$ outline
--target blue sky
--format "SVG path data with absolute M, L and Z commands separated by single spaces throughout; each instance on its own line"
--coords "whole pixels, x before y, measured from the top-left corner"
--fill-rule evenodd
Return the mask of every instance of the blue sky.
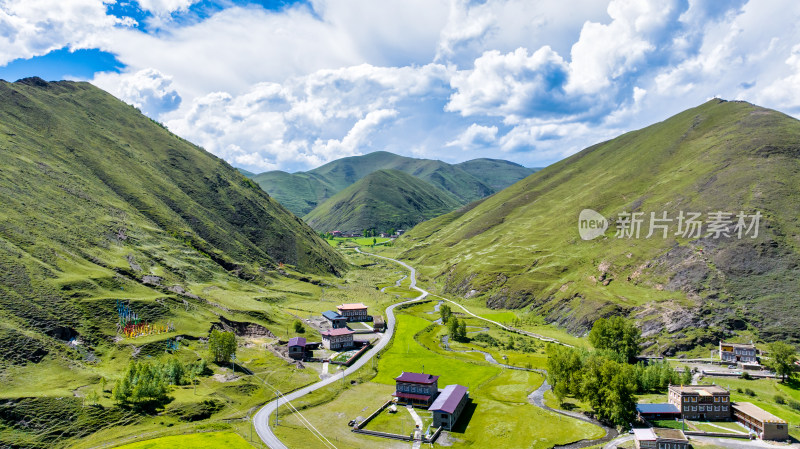
M 0 0 L 0 78 L 12 81 L 25 76 L 89 81 L 132 104 L 180 135 L 234 164 L 255 172 L 276 169 L 292 171 L 308 169 L 337 158 L 381 150 L 454 162 L 480 157 L 509 159 L 527 166 L 545 166 L 597 142 L 652 123 L 716 97 L 745 100 L 800 117 L 800 3 L 787 1 L 641 0 L 538 0 L 335 0 L 283 1 L 137 0 Z

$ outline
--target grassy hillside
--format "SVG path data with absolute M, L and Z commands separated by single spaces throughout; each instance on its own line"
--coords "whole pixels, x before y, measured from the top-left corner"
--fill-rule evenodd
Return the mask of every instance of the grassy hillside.
M 496 191 L 499 191 L 541 169 L 539 168 L 528 168 L 510 161 L 485 158 L 480 158 L 455 164 L 455 166 L 474 176 L 483 183 Z
M 172 134 L 131 107 L 87 83 L 59 82 L 50 84 L 35 78 L 12 83 L 0 82 L 0 193 L 4 207 L 0 213 L 0 312 L 0 339 L 14 343 L 0 351 L 0 360 L 15 362 L 37 359 L 53 340 L 67 340 L 80 335 L 91 345 L 105 339 L 107 334 L 98 324 L 115 321 L 114 300 L 167 299 L 161 306 L 142 304 L 141 313 L 153 320 L 170 316 L 168 303 L 205 295 L 202 289 L 213 280 L 222 279 L 227 283 L 245 280 L 268 286 L 276 277 L 279 262 L 308 273 L 327 274 L 343 271 L 346 262 L 300 220 L 295 217 L 225 162 Z
M 290 210 L 299 216 L 303 216 L 335 194 L 375 171 L 383 169 L 398 170 L 426 181 L 456 197 L 463 204 L 485 197 L 523 178 L 534 171 L 506 161 L 483 159 L 452 165 L 436 160 L 410 158 L 383 151 L 379 151 L 364 155 L 344 158 L 329 163 L 310 171 L 291 174 L 279 171 L 266 172 L 252 177 L 261 187 Z
M 0 283 L 0 399 L 0 447 L 62 447 L 93 434 L 100 440 L 184 425 L 203 400 L 216 401 L 226 408 L 217 415 L 232 416 L 252 407 L 269 394 L 245 377 L 222 384 L 205 375 L 195 393 L 188 386 L 175 389 L 164 414 L 157 418 L 113 406 L 110 391 L 131 359 L 150 360 L 173 356 L 189 364 L 208 353 L 199 338 L 206 337 L 213 325 L 263 340 L 240 349 L 238 360 L 254 369 L 275 372 L 282 389 L 291 390 L 318 377 L 265 352 L 262 344 L 285 332 L 295 318 L 282 304 L 319 296 L 323 282 L 336 282 L 348 264 L 306 225 L 224 161 L 183 140 L 114 97 L 86 83 L 50 82 L 32 78 L 13 83 L 0 82 Z M 144 323 L 162 326 L 173 323 L 173 332 L 130 338 L 118 331 L 117 301 L 126 303 Z M 184 338 L 175 356 L 165 354 L 167 339 Z M 212 372 L 223 375 L 228 367 L 210 366 Z
M 544 169 L 481 202 L 418 225 L 397 243 L 405 249 L 405 254 L 438 289 L 499 308 L 527 308 L 580 334 L 598 317 L 620 312 L 638 318 L 654 352 L 671 351 L 710 341 L 744 329 L 756 330 L 764 339 L 800 338 L 800 316 L 793 312 L 800 304 L 800 241 L 798 188 L 800 184 L 800 122 L 783 114 L 742 102 L 714 100 L 657 124 L 599 144 Z M 710 211 L 762 213 L 758 238 L 714 237 L 704 234 L 699 238 L 676 236 L 679 211 L 702 213 L 701 220 L 708 220 Z M 603 237 L 584 242 L 578 234 L 578 215 L 585 207 L 597 210 L 612 223 Z M 615 220 L 621 212 L 643 212 L 644 225 L 639 238 L 615 238 Z M 663 238 L 661 231 L 646 239 L 651 212 L 673 218 L 668 237 Z
M 459 200 L 451 194 L 413 176 L 397 170 L 379 170 L 370 174 L 338 193 L 316 208 L 304 218 L 312 228 L 323 232 L 332 230 L 357 231 L 373 228 L 380 232 L 385 232 L 391 229 L 406 229 L 422 221 L 449 212 L 460 205 Z

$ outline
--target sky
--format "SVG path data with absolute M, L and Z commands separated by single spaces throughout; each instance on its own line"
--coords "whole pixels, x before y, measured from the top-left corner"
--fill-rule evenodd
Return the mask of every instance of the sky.
M 747 101 L 800 117 L 800 2 L 771 0 L 475 0 L 263 0 L 0 0 L 0 78 L 10 81 L 29 76 L 88 81 L 136 107 L 177 134 L 241 168 L 255 172 L 307 170 L 338 158 L 383 150 L 409 156 L 456 162 L 483 157 L 510 160 L 532 168 L 549 165 L 593 144 L 649 125 L 715 97 Z

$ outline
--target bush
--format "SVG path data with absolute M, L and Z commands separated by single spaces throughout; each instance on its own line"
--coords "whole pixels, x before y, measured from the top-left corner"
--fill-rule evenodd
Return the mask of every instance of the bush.
M 784 397 L 780 395 L 776 395 L 774 398 L 774 401 L 778 404 L 782 405 L 786 404 L 786 401 Z
M 736 389 L 737 393 L 743 394 L 744 393 L 742 389 L 743 388 L 738 388 Z
M 755 397 L 756 395 L 756 394 L 752 389 L 748 388 L 746 389 L 745 390 L 745 394 L 749 395 L 747 396 Z
M 297 320 L 295 320 L 293 324 L 294 330 L 296 333 L 300 334 L 305 333 L 305 329 L 301 321 Z
M 752 380 L 752 377 L 749 372 L 745 371 L 743 371 L 740 377 L 745 380 Z
M 789 400 L 788 403 L 789 407 L 795 410 L 800 412 L 800 402 L 793 400 Z

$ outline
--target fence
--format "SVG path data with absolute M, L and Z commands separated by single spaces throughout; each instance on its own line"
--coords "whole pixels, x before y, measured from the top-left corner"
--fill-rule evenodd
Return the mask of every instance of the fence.
M 354 430 L 356 430 L 364 426 L 369 422 L 376 416 L 386 408 L 393 402 L 392 400 L 388 400 L 387 402 L 380 407 L 360 423 L 356 423 L 354 426 Z
M 746 434 L 724 433 L 696 431 L 684 431 L 684 434 L 688 436 L 696 436 L 717 437 L 728 438 L 751 439 L 750 435 Z
M 400 440 L 405 441 L 411 441 L 413 438 L 410 436 L 374 431 L 359 429 L 353 429 L 350 431 L 357 433 L 370 435 L 380 437 Z
M 443 429 L 442 425 L 436 429 L 436 430 L 432 435 L 430 438 L 426 438 L 424 436 L 422 440 L 423 442 L 424 443 L 434 443 L 441 433 Z

